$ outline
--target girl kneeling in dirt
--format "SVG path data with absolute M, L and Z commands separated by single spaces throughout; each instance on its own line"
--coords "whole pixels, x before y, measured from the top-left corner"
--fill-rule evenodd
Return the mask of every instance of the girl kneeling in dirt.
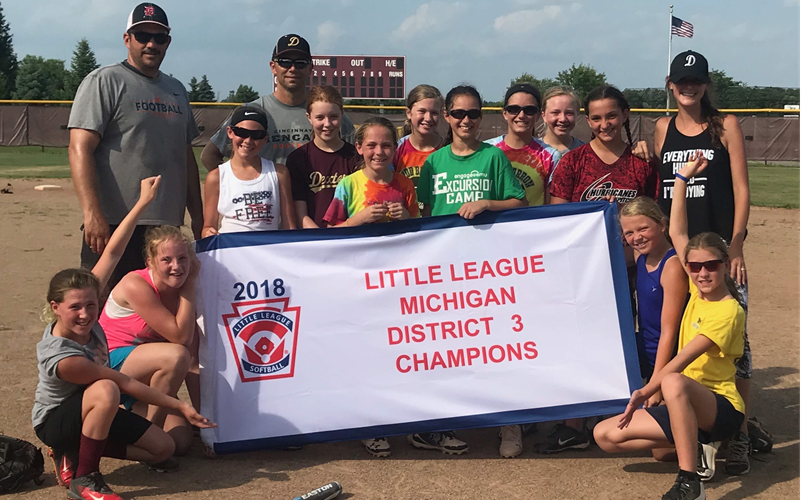
M 165 394 L 175 397 L 183 381 L 187 382 L 188 393 L 195 409 L 199 409 L 198 350 L 198 337 L 195 320 L 196 279 L 199 269 L 192 242 L 178 227 L 160 226 L 148 230 L 145 239 L 145 253 L 147 268 L 131 272 L 125 276 L 110 294 L 99 321 L 107 336 L 109 343 L 111 367 Z M 176 456 L 185 454 L 192 443 L 192 429 L 182 416 L 155 405 L 148 405 L 126 396 L 122 401 L 126 408 L 144 416 L 151 422 L 160 427 L 174 439 Z M 159 465 L 158 469 L 173 469 L 179 464 L 173 459 Z
M 156 193 L 160 177 L 142 180 L 140 200 L 117 228 L 92 272 L 82 269 L 67 269 L 56 274 L 49 284 L 47 313 L 53 317 L 37 347 L 39 377 L 32 414 L 32 421 L 37 437 L 49 447 L 59 485 L 69 487 L 68 497 L 76 499 L 120 500 L 106 484 L 99 470 L 101 456 L 140 461 L 150 464 L 168 459 L 174 453 L 174 442 L 168 434 L 142 417 L 119 407 L 121 393 L 129 394 L 137 399 L 182 415 L 195 425 L 206 428 L 216 426 L 196 412 L 191 405 L 168 396 L 110 368 L 106 336 L 98 323 L 99 296 L 121 256 L 141 215 Z

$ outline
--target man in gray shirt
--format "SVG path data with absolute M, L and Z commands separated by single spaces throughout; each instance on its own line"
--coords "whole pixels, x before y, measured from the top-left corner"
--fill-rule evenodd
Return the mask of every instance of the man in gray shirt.
M 262 107 L 268 116 L 268 141 L 261 151 L 260 156 L 276 163 L 285 164 L 288 155 L 298 147 L 313 139 L 313 130 L 306 116 L 306 103 L 308 95 L 306 88 L 311 69 L 311 55 L 308 42 L 299 35 L 289 34 L 281 37 L 273 49 L 270 67 L 277 81 L 277 90 L 272 94 L 261 97 L 248 104 Z M 222 165 L 224 157 L 231 155 L 231 145 L 226 132 L 227 120 L 202 150 L 201 161 L 209 172 Z M 345 113 L 341 121 L 341 138 L 350 143 L 354 141 L 354 125 Z
M 186 207 L 190 213 L 194 235 L 199 238 L 203 221 L 199 174 L 190 142 L 199 134 L 184 85 L 176 79 L 158 71 L 171 41 L 167 16 L 160 7 L 152 3 L 142 3 L 130 13 L 123 39 L 129 53 L 126 61 L 94 70 L 82 81 L 74 100 L 68 124 L 70 131 L 69 159 L 73 181 L 84 215 L 81 267 L 92 268 L 99 258 L 112 232 L 134 205 L 139 197 L 141 178 L 162 175 L 162 188 L 145 212 L 109 282 L 109 290 L 128 272 L 145 267 L 143 256 L 144 236 L 148 227 L 158 225 L 183 225 Z

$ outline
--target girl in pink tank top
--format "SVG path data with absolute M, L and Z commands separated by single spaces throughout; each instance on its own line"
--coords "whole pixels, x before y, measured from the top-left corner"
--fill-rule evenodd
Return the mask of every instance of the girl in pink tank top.
M 122 307 L 114 300 L 114 295 L 110 294 L 99 321 L 106 334 L 110 352 L 120 347 L 132 346 L 149 342 L 166 342 L 164 338 L 153 330 L 132 308 Z M 136 274 L 146 281 L 154 291 L 157 297 L 160 298 L 159 291 L 154 285 L 148 268 L 135 271 L 129 274 Z
M 99 321 L 108 337 L 111 367 L 168 395 L 175 396 L 184 381 L 193 404 L 198 409 L 200 397 L 198 374 L 198 336 L 196 332 L 195 311 L 196 280 L 199 265 L 194 253 L 192 241 L 177 227 L 159 226 L 149 230 L 146 235 L 145 249 L 147 268 L 129 273 L 112 289 Z M 124 398 L 123 405 L 142 415 L 171 434 L 176 442 L 176 455 L 186 452 L 192 442 L 192 431 L 184 417 L 166 413 L 163 409 Z

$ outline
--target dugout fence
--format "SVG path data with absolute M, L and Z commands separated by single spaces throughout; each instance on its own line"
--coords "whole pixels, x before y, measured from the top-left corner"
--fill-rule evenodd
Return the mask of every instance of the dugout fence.
M 66 147 L 70 141 L 67 127 L 71 102 L 45 102 L 13 104 L 0 104 L 0 146 L 33 146 Z M 799 113 L 791 110 L 764 110 L 723 110 L 738 114 L 744 134 L 748 160 L 757 161 L 800 161 L 799 114 L 785 117 L 757 116 L 764 113 Z M 212 136 L 231 116 L 233 104 L 224 105 L 193 105 L 193 112 L 202 134 L 192 142 L 194 146 L 204 146 Z M 630 119 L 630 126 L 634 140 L 645 140 L 653 145 L 654 130 L 657 119 L 664 114 L 664 110 L 633 110 Z M 402 107 L 347 106 L 346 111 L 356 125 L 373 116 L 384 116 L 398 126 L 401 132 L 405 117 Z M 481 124 L 480 137 L 483 140 L 503 134 L 506 130 L 506 123 L 498 108 L 485 108 L 485 115 Z M 573 135 L 586 142 L 591 138 L 591 132 L 583 118 L 578 120 Z M 546 126 L 540 121 L 538 125 L 538 134 Z M 443 121 L 440 125 L 443 133 L 448 129 Z

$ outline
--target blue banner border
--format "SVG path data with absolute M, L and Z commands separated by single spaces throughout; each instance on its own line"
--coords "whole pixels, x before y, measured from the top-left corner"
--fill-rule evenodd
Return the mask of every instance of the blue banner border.
M 642 384 L 638 362 L 627 272 L 623 255 L 622 240 L 616 203 L 600 202 L 572 203 L 521 208 L 497 212 L 483 212 L 470 221 L 456 215 L 422 218 L 359 227 L 307 229 L 279 231 L 228 233 L 205 238 L 196 242 L 197 253 L 223 249 L 276 244 L 294 242 L 388 236 L 420 231 L 512 222 L 600 212 L 604 215 L 620 330 L 630 391 L 637 390 Z M 545 421 L 621 413 L 629 399 L 617 399 L 552 407 L 423 421 L 259 439 L 214 443 L 214 453 L 223 454 L 312 443 L 361 439 L 370 436 L 390 436 L 420 432 L 431 432 Z

